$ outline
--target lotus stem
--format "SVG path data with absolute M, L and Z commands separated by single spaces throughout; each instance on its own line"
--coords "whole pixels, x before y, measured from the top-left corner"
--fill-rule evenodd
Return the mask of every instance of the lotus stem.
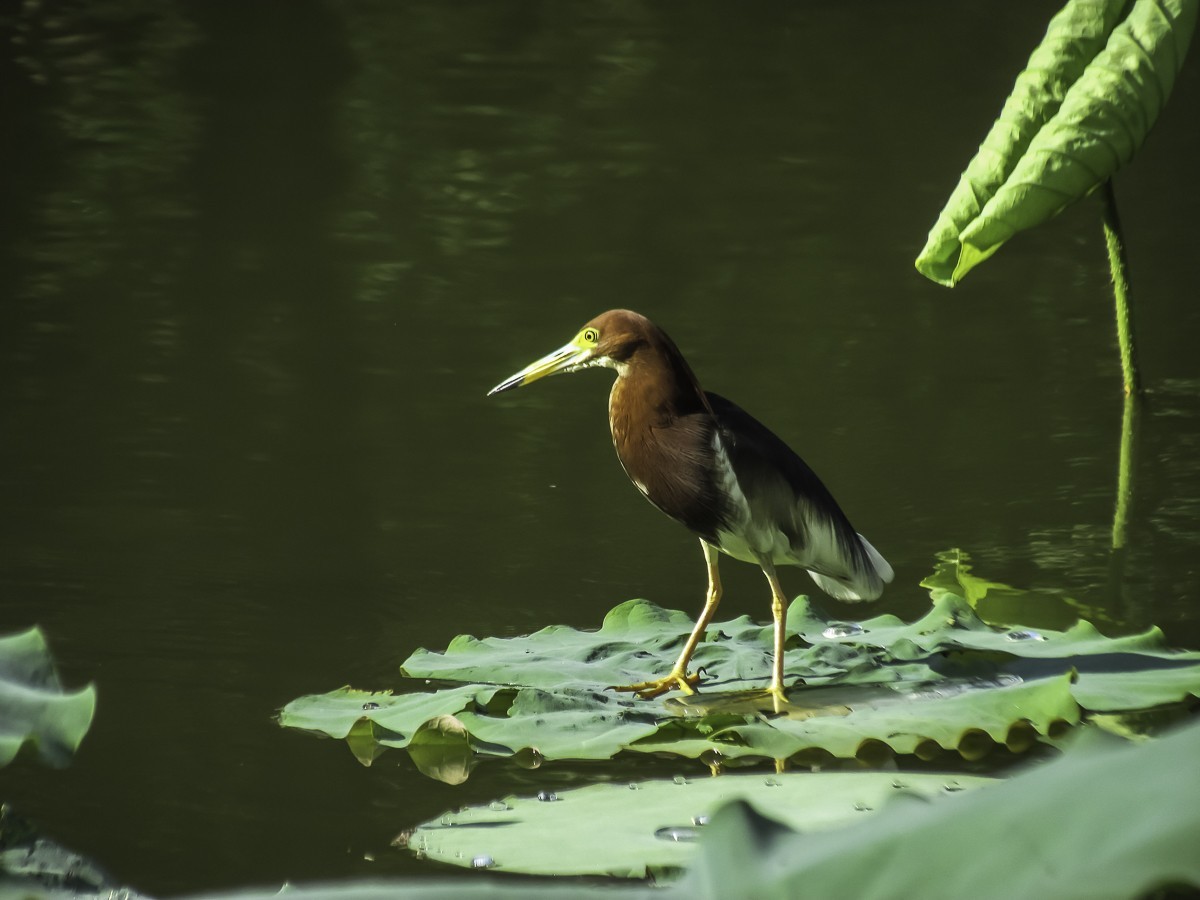
M 1112 550 L 1121 551 L 1126 546 L 1128 516 L 1133 497 L 1133 472 L 1135 449 L 1135 433 L 1137 425 L 1137 400 L 1135 394 L 1127 392 L 1124 401 L 1119 457 L 1117 492 L 1112 531 Z
M 1112 181 L 1108 179 L 1103 183 L 1103 224 L 1115 300 L 1116 321 L 1125 396 L 1133 396 L 1141 393 L 1141 385 L 1134 340 L 1128 266 L 1123 237 Z

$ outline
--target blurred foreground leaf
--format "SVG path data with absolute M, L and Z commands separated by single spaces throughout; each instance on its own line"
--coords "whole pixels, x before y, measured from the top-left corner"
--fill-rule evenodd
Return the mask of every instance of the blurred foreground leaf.
M 95 707 L 95 690 L 91 685 L 72 693 L 63 691 L 43 634 L 37 627 L 25 632 L 0 638 L 0 766 L 7 765 L 26 742 L 33 744 L 42 762 L 56 766 L 66 765 L 81 743 L 91 724 Z
M 855 828 L 798 835 L 775 827 L 742 802 L 726 807 L 706 830 L 696 861 L 684 878 L 659 896 L 705 898 L 727 896 L 801 896 L 857 897 L 876 896 L 943 898 L 1076 897 L 1137 898 L 1168 887 L 1200 888 L 1200 780 L 1193 775 L 1200 752 L 1200 724 L 1193 724 L 1162 739 L 1134 745 L 1090 741 L 1054 761 L 981 791 L 924 805 L 891 803 Z

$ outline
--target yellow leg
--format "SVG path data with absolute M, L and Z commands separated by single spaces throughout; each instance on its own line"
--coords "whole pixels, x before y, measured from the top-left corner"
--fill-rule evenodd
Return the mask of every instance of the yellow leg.
M 708 569 L 708 587 L 704 607 L 686 643 L 670 673 L 662 678 L 631 685 L 612 686 L 612 690 L 634 692 L 646 699 L 656 697 L 676 687 L 688 694 L 694 693 L 693 687 L 699 682 L 699 675 L 687 673 L 687 666 L 714 615 L 722 595 L 722 588 L 718 571 L 719 551 L 701 538 L 701 543 Z
M 786 601 L 773 564 L 768 560 L 760 560 L 760 566 L 770 585 L 772 593 L 772 612 L 774 623 L 774 649 L 772 679 L 768 691 L 774 699 L 775 712 L 782 712 L 787 704 L 786 696 L 783 688 L 784 646 L 786 634 Z

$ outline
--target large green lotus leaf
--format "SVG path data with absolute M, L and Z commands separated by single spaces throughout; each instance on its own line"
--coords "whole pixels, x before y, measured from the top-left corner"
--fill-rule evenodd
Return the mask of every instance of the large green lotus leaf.
M 487 805 L 466 807 L 418 826 L 407 838 L 408 848 L 425 857 L 454 865 L 495 867 L 499 871 L 546 875 L 603 875 L 632 878 L 681 869 L 693 859 L 704 826 L 717 809 L 736 800 L 750 803 L 758 811 L 800 832 L 827 830 L 861 822 L 901 794 L 926 800 L 991 784 L 995 779 L 924 774 L 859 773 L 791 774 L 776 775 L 732 775 L 696 780 L 650 781 L 598 784 L 531 797 L 508 797 Z
M 915 688 L 940 678 L 926 666 L 905 662 L 912 643 L 900 635 L 903 652 L 893 659 L 885 647 L 851 644 L 809 635 L 812 646 L 789 651 L 788 673 L 804 675 L 810 685 L 837 680 L 837 690 L 809 687 L 793 691 L 794 708 L 785 728 L 749 725 L 744 731 L 720 729 L 761 719 L 758 709 L 736 701 L 741 690 L 765 686 L 770 674 L 770 630 L 742 618 L 712 625 L 694 660 L 707 676 L 705 692 L 689 700 L 636 700 L 604 691 L 605 684 L 649 675 L 645 648 L 654 647 L 660 653 L 656 666 L 666 668 L 692 625 L 685 615 L 668 613 L 644 601 L 629 601 L 611 612 L 599 632 L 585 633 L 563 628 L 545 629 L 529 637 L 506 639 L 456 639 L 444 655 L 419 652 L 403 665 L 409 675 L 541 685 L 570 671 L 569 685 L 552 692 L 523 687 L 506 716 L 454 713 L 474 738 L 513 751 L 531 747 L 547 758 L 605 758 L 625 749 L 696 757 L 715 748 L 728 758 L 746 756 L 785 758 L 804 749 L 819 748 L 838 756 L 854 757 L 873 742 L 885 744 L 894 752 L 907 754 L 923 743 L 954 749 L 983 732 L 1004 744 L 1010 729 L 1028 726 L 1016 693 L 1001 693 L 996 705 L 1011 712 L 997 721 L 989 710 L 978 722 L 971 717 L 975 693 L 993 693 L 1001 683 L 984 681 L 913 694 Z M 1039 723 L 1042 734 L 1054 721 L 1077 722 L 1079 710 L 1070 695 L 1068 679 L 1060 678 L 1029 689 L 1052 700 L 1046 706 L 1054 712 Z M 794 620 L 816 622 L 805 600 L 792 605 Z M 944 624 L 950 615 L 949 601 L 927 619 Z M 881 682 L 909 685 L 902 691 L 866 688 Z M 615 636 L 632 632 L 638 640 L 629 647 Z M 728 716 L 730 695 L 734 698 L 734 716 Z M 912 634 L 928 629 L 925 619 Z
M 41 761 L 57 766 L 65 765 L 80 745 L 92 722 L 95 708 L 95 690 L 92 684 L 76 692 L 64 692 L 58 677 L 43 634 L 37 627 L 25 632 L 0 638 L 0 766 L 7 765 L 27 741 L 35 746 Z
M 639 679 L 667 670 L 691 626 L 688 616 L 634 600 L 615 608 L 596 633 L 557 626 L 517 638 L 456 638 L 444 654 L 418 651 L 403 665 L 409 676 L 446 680 L 477 679 L 479 684 L 417 694 L 373 694 L 347 689 L 294 701 L 281 712 L 280 723 L 346 739 L 358 759 L 368 764 L 383 747 L 406 747 L 423 727 L 426 737 L 413 757 L 422 771 L 455 784 L 468 776 L 472 755 L 599 759 L 630 750 L 708 759 L 787 758 L 813 751 L 875 763 L 890 754 L 928 755 L 949 749 L 973 759 L 999 744 L 1018 751 L 1062 724 L 1079 721 L 1079 706 L 1095 711 L 1126 712 L 1179 701 L 1200 690 L 1200 654 L 1169 651 L 1159 631 L 1108 639 L 1084 621 L 1062 631 L 989 625 L 959 596 L 935 587 L 930 611 L 911 624 L 888 614 L 853 623 L 831 620 L 802 597 L 789 607 L 789 628 L 804 641 L 791 640 L 785 668 L 792 685 L 786 715 L 772 717 L 762 700 L 770 669 L 770 629 L 742 618 L 712 624 L 694 659 L 706 676 L 699 694 L 644 700 L 605 689 L 613 682 Z
M 916 268 L 931 279 L 951 287 L 1017 232 L 1034 226 L 1095 189 L 1132 158 L 1145 139 L 1170 94 L 1194 31 L 1198 4 L 1193 0 L 1136 0 L 1125 20 L 1112 27 L 1125 3 L 1072 1 L 1052 21 L 1042 45 L 1035 51 L 995 126 L 963 175 L 917 259 Z

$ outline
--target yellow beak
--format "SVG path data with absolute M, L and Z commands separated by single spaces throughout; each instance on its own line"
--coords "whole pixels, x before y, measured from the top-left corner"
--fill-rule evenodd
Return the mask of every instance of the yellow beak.
M 504 380 L 489 391 L 487 397 L 507 390 L 529 384 L 544 377 L 564 372 L 571 372 L 586 365 L 592 359 L 593 347 L 580 347 L 573 341 L 532 363 Z

